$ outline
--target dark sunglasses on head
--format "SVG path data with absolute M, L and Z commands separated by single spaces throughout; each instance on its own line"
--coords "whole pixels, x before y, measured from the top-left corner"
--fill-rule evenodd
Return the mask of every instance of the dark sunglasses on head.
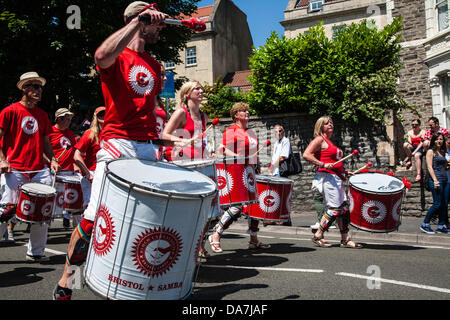
M 37 90 L 40 89 L 44 88 L 43 87 L 42 85 L 38 84 L 27 84 L 23 86 L 25 88 L 32 87 Z
M 105 116 L 105 111 L 101 111 L 97 113 L 97 117 L 100 117 L 101 118 Z

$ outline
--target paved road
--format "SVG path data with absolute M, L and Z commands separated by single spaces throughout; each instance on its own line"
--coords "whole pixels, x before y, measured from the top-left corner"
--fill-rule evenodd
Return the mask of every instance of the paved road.
M 188 301 L 209 300 L 251 300 L 255 301 L 274 300 L 355 300 L 420 300 L 450 300 L 450 245 L 423 245 L 384 241 L 364 241 L 365 248 L 358 250 L 339 248 L 338 239 L 329 234 L 328 239 L 336 245 L 331 248 L 319 248 L 314 246 L 310 239 L 310 235 L 267 232 L 262 228 L 259 237 L 273 246 L 269 249 L 263 251 L 247 250 L 248 237 L 240 223 L 233 228 L 227 231 L 222 242 L 224 253 L 212 255 L 198 270 L 194 291 Z M 56 219 L 50 230 L 46 255 L 50 256 L 50 261 L 42 264 L 29 263 L 24 260 L 28 235 L 25 231 L 25 225 L 17 225 L 15 245 L 0 243 L 0 300 L 49 300 L 53 289 L 63 269 L 66 249 L 71 232 L 61 228 L 61 222 Z M 74 291 L 74 300 L 100 300 L 88 288 Z

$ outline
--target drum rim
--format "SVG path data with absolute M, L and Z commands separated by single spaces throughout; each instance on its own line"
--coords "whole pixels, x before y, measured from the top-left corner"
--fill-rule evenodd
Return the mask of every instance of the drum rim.
M 27 182 L 19 186 L 19 191 L 20 191 L 27 195 L 30 195 L 42 198 L 46 198 L 54 196 L 56 196 L 57 192 L 56 188 L 55 188 L 50 185 L 45 184 L 37 182 Z M 25 190 L 22 187 L 28 184 L 37 184 L 44 185 L 52 189 L 55 190 L 50 193 L 44 194 L 35 193 L 31 191 Z
M 268 182 L 272 184 L 289 185 L 294 183 L 294 180 L 282 177 L 284 181 L 280 180 L 271 180 L 270 178 L 275 176 L 261 175 L 255 175 L 255 181 L 258 182 L 265 183 L 263 182 Z M 262 176 L 270 179 L 264 179 L 262 180 L 257 178 Z M 279 178 L 281 177 L 277 177 L 275 178 Z
M 353 222 L 350 222 L 350 225 L 360 230 L 367 231 L 375 233 L 386 233 L 398 230 L 400 226 L 400 222 L 398 226 L 392 229 L 378 230 L 371 229 L 355 225 Z
M 348 179 L 349 186 L 355 189 L 356 190 L 364 192 L 370 194 L 374 194 L 378 195 L 382 194 L 387 195 L 391 195 L 400 193 L 404 191 L 405 187 L 404 183 L 398 178 L 397 177 L 388 175 L 392 178 L 394 178 L 402 183 L 402 188 L 398 189 L 399 190 L 389 192 L 389 191 L 382 192 L 380 191 L 368 191 L 359 187 L 357 187 L 349 180 L 358 175 L 354 175 Z M 377 172 L 365 172 L 360 174 L 375 174 L 386 175 L 388 174 L 385 174 Z
M 189 162 L 186 160 L 179 160 L 175 161 L 172 161 L 173 164 L 184 168 L 189 168 L 190 170 Z M 200 164 L 207 164 L 213 166 L 215 165 L 215 159 L 202 159 L 202 161 L 201 163 L 198 159 L 197 165 L 193 164 L 192 165 L 192 167 L 197 167 L 199 163 Z M 186 166 L 179 164 L 182 162 L 186 162 Z M 192 159 L 191 163 L 193 163 L 197 161 L 193 160 Z
M 160 161 L 146 159 L 136 158 L 128 158 L 124 159 L 120 158 L 118 159 L 114 159 L 107 161 L 105 169 L 106 169 L 105 174 L 106 177 L 110 177 L 117 181 L 120 184 L 128 188 L 141 191 L 145 193 L 149 193 L 162 196 L 162 195 L 175 198 L 186 198 L 190 199 L 201 198 L 201 199 L 209 197 L 217 193 L 218 192 L 216 183 L 208 177 L 202 174 L 203 177 L 208 179 L 212 183 L 210 184 L 215 186 L 214 190 L 206 193 L 200 194 L 178 193 L 171 192 L 140 185 L 140 184 L 133 183 L 123 178 L 112 172 L 108 168 L 109 164 L 121 160 L 130 160 L 132 159 L 146 161 L 155 163 L 159 163 Z M 194 172 L 199 173 L 198 171 L 193 170 L 189 168 L 181 167 L 167 161 L 166 165 L 170 165 Z

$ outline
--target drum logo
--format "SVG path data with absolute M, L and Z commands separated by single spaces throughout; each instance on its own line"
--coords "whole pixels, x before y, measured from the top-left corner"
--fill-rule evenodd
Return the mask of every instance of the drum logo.
M 53 202 L 48 202 L 46 203 L 45 203 L 41 209 L 41 214 L 46 217 L 50 215 L 52 213 L 53 207 Z
M 102 256 L 108 253 L 112 247 L 114 243 L 115 239 L 115 227 L 108 209 L 103 205 L 101 205 L 97 213 L 97 217 L 95 226 L 94 231 L 93 244 L 93 248 L 97 256 Z
M 151 93 L 153 89 L 154 85 L 154 80 L 152 75 L 147 68 L 143 66 L 138 65 L 132 67 L 129 73 L 129 82 L 132 88 L 136 93 L 140 95 L 145 96 Z
M 64 197 L 64 201 L 69 204 L 75 204 L 78 199 L 79 195 L 78 191 L 72 188 L 65 190 Z
M 383 220 L 386 216 L 387 211 L 386 207 L 382 202 L 378 201 L 368 201 L 363 204 L 362 210 L 362 214 L 364 218 L 368 223 L 372 224 L 376 224 Z
M 21 204 L 20 208 L 22 213 L 25 215 L 31 215 L 33 214 L 35 210 L 35 204 L 28 200 L 24 200 Z
M 280 204 L 280 197 L 278 193 L 273 190 L 266 190 L 262 192 L 261 193 L 258 200 L 259 200 L 259 205 L 262 211 L 266 212 L 267 213 L 272 213 L 276 211 L 279 208 Z
M 134 263 L 138 270 L 146 275 L 153 277 L 157 277 L 164 274 L 173 267 L 173 266 L 177 261 L 183 247 L 181 237 L 175 230 L 159 227 L 154 229 L 150 229 L 142 232 L 134 242 L 132 248 L 132 256 Z
M 34 118 L 30 116 L 25 116 L 21 122 L 21 126 L 24 132 L 30 135 L 36 133 L 38 129 L 38 124 L 35 118 Z
M 219 195 L 222 197 L 227 195 L 233 188 L 233 184 L 234 184 L 232 176 L 226 171 L 222 169 L 218 169 L 217 172 L 217 183 L 219 191 Z
M 70 140 L 66 137 L 64 136 L 60 138 L 60 143 L 61 147 L 65 149 L 70 147 L 71 145 Z
M 394 205 L 392 211 L 392 217 L 397 223 L 400 219 L 400 206 L 402 202 L 402 199 L 399 199 Z
M 244 184 L 246 187 L 250 192 L 254 192 L 256 191 L 256 187 L 254 170 L 252 166 L 249 166 L 245 168 L 243 176 L 243 180 Z

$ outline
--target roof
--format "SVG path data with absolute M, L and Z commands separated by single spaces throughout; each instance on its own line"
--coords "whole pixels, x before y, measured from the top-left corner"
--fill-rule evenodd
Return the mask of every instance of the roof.
M 309 5 L 310 1 L 311 0 L 298 0 L 296 6 L 295 4 L 295 8 L 299 8 L 306 7 Z M 328 2 L 338 1 L 336 0 L 324 0 L 324 3 L 330 3 Z
M 244 71 L 239 71 L 227 73 L 226 75 L 223 79 L 225 86 L 230 87 L 240 88 L 242 92 L 247 92 L 251 90 L 252 86 L 252 84 L 248 79 L 252 72 L 251 70 L 242 70 Z
M 191 18 L 196 18 L 201 19 L 206 22 L 209 21 L 209 17 L 214 8 L 214 5 L 209 5 L 211 6 L 199 7 L 196 12 L 189 16 L 188 17 L 184 15 L 181 16 L 182 19 Z

